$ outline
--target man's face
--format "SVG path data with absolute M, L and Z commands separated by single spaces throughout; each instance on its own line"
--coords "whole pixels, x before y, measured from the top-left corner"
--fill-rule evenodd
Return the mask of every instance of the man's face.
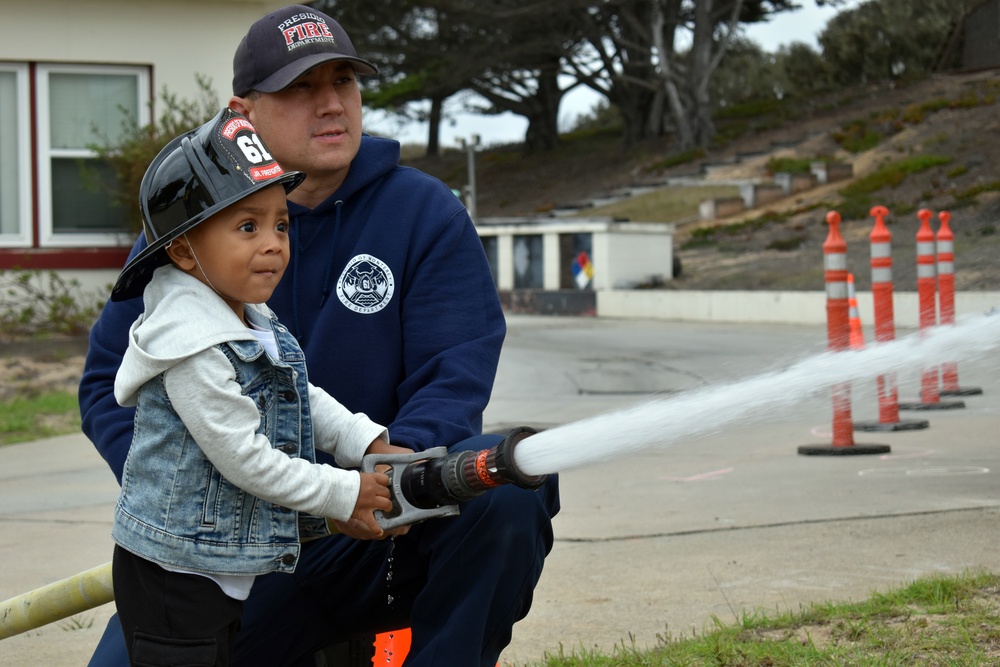
M 275 159 L 287 170 L 299 170 L 307 173 L 306 190 L 323 189 L 328 196 L 342 183 L 360 146 L 362 130 L 362 111 L 361 96 L 356 74 L 350 64 L 342 60 L 322 64 L 305 73 L 284 89 L 276 93 L 260 93 L 251 97 L 239 98 L 245 108 L 245 113 L 263 138 Z

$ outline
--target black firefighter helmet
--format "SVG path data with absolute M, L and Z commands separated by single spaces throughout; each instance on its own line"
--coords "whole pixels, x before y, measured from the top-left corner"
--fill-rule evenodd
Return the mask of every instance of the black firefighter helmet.
M 226 107 L 205 124 L 170 141 L 153 160 L 142 178 L 139 197 L 145 237 L 148 245 L 126 265 L 120 274 L 112 291 L 111 300 L 118 301 L 140 296 L 156 268 L 170 262 L 164 249 L 170 242 L 226 207 L 266 187 L 280 183 L 287 193 L 300 184 L 305 177 L 303 172 L 285 172 L 272 156 L 247 118 Z

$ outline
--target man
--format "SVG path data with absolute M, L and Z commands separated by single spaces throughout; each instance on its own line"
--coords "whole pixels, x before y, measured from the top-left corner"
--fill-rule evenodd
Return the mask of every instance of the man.
M 257 20 L 235 52 L 232 108 L 248 117 L 284 169 L 304 171 L 308 178 L 289 195 L 292 259 L 287 273 L 268 304 L 297 338 L 306 355 L 311 381 L 334 395 L 345 406 L 388 426 L 391 443 L 419 451 L 437 445 L 478 451 L 498 444 L 500 436 L 480 435 L 505 331 L 504 319 L 479 238 L 462 204 L 443 183 L 417 171 L 399 166 L 399 143 L 361 134 L 361 100 L 357 75 L 375 73 L 375 67 L 357 55 L 347 35 L 332 18 L 305 6 L 293 4 Z M 412 627 L 412 642 L 407 665 L 448 666 L 495 665 L 516 621 L 525 615 L 552 540 L 551 519 L 559 509 L 555 476 L 537 491 L 502 486 L 464 504 L 460 516 L 424 522 L 383 541 L 361 522 L 337 523 L 340 534 L 307 543 L 295 573 L 260 576 L 248 598 L 234 655 L 235 665 L 315 665 L 314 651 L 359 634 Z M 142 309 L 141 300 L 109 303 L 94 327 L 80 394 L 83 428 L 119 478 L 132 436 L 133 413 L 116 405 L 112 392 L 114 375 L 128 341 L 128 327 Z M 90 664 L 123 666 L 124 641 L 114 618 Z

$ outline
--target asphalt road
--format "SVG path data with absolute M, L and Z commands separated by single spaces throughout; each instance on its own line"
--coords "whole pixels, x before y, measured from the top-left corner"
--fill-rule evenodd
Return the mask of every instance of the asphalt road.
M 831 406 L 824 386 L 777 410 L 666 448 L 632 451 L 618 459 L 561 473 L 562 511 L 555 519 L 556 544 L 548 559 L 529 616 L 515 627 L 513 641 L 502 658 L 506 663 L 541 658 L 545 652 L 655 644 L 659 635 L 691 634 L 717 618 L 726 622 L 760 609 L 795 610 L 809 602 L 858 599 L 924 575 L 981 568 L 1000 572 L 996 538 L 1000 508 L 996 432 L 1000 422 L 996 356 L 959 366 L 962 385 L 982 387 L 983 395 L 964 398 L 964 409 L 905 414 L 929 420 L 928 429 L 890 433 L 855 433 L 856 443 L 890 444 L 889 455 L 802 456 L 798 446 L 831 442 Z M 625 408 L 652 397 L 664 398 L 781 368 L 826 348 L 822 327 L 719 325 L 510 315 L 508 338 L 485 426 L 493 431 L 519 424 L 548 428 Z M 118 486 L 85 438 L 77 435 L 0 448 L 0 599 L 6 599 L 108 561 L 111 553 L 110 520 Z M 0 665 L 85 665 L 112 610 L 109 605 L 0 642 Z M 873 381 L 854 386 L 854 419 L 878 419 Z M 918 369 L 899 377 L 901 401 L 918 394 Z

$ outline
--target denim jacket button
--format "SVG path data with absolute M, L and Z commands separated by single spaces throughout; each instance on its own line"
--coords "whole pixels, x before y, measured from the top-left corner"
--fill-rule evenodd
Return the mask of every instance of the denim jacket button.
M 296 559 L 294 555 L 289 553 L 282 556 L 281 559 L 282 564 L 286 565 L 290 565 L 294 564 Z
M 280 394 L 281 399 L 287 402 L 294 402 L 297 397 L 296 393 L 292 390 L 283 390 Z
M 283 452 L 287 454 L 297 453 L 297 446 L 293 443 L 283 443 L 277 447 L 278 450 Z

